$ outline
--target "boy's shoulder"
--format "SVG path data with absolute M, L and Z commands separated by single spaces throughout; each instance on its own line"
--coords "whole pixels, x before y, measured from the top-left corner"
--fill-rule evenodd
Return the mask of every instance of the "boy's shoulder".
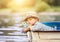
M 43 24 L 41 22 L 37 22 L 34 24 Z
M 44 25 L 40 22 L 36 22 L 35 25 L 35 26 L 39 26 Z

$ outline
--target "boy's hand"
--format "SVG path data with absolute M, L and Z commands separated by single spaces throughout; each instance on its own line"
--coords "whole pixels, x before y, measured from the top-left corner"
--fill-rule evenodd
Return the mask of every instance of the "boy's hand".
M 30 29 L 31 28 L 26 28 L 25 27 L 24 32 L 28 32 Z

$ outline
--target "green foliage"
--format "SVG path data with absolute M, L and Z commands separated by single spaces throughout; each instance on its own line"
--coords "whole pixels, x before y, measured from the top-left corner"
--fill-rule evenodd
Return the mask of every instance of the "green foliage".
M 60 12 L 60 6 L 54 6 L 56 7 L 51 7 L 53 8 L 55 12 Z
M 54 10 L 50 7 L 52 6 L 49 6 L 46 2 L 40 1 L 42 2 L 37 3 L 35 7 L 35 11 L 39 12 L 46 11 L 52 11 Z

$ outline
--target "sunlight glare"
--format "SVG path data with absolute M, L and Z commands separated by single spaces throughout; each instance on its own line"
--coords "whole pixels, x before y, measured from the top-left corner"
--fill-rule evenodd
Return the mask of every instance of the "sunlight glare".
M 18 5 L 18 4 L 22 4 L 26 1 L 24 0 L 14 0 L 12 1 Z

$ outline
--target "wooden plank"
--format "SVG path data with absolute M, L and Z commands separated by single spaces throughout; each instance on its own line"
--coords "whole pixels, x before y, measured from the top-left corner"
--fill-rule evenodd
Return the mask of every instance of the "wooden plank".
M 40 40 L 40 42 L 60 42 L 60 40 Z
M 39 39 L 40 39 L 39 36 L 38 32 L 32 32 L 32 42 L 40 42 Z
M 27 32 L 27 36 L 30 42 L 32 42 L 32 37 L 31 32 Z
M 58 32 L 32 32 L 32 42 L 60 42 L 60 33 Z
M 49 40 L 49 39 L 51 40 L 56 39 L 54 40 L 59 39 L 60 39 L 60 33 L 52 33 L 48 32 L 50 33 L 45 32 L 43 33 L 44 32 L 39 32 L 40 39 L 45 39 Z
M 26 33 L 21 32 L 19 31 L 23 29 L 21 28 L 22 29 L 17 28 L 19 29 L 15 28 L 5 28 L 7 29 L 3 28 L 0 28 L 0 33 L 1 31 L 0 35 L 0 40 L 2 42 L 29 42 L 29 38 L 28 38 Z M 1 35 L 2 34 L 3 32 L 3 35 Z M 13 31 L 13 32 L 12 33 L 12 31 Z M 7 35 L 6 36 L 6 34 L 7 34 Z
M 39 42 L 48 42 L 48 40 L 39 40 Z

